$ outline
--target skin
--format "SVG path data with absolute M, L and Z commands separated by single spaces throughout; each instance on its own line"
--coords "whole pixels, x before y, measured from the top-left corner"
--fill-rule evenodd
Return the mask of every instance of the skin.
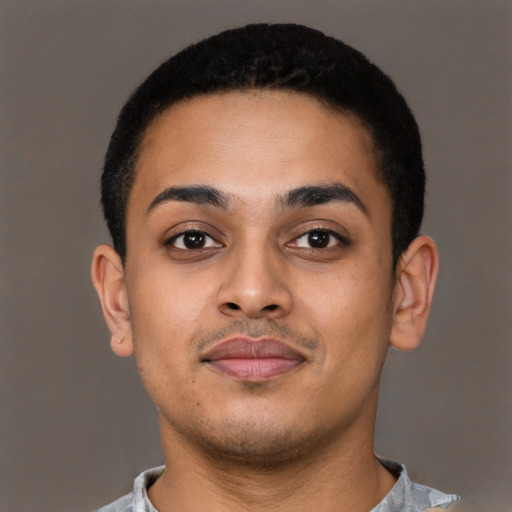
M 309 96 L 281 91 L 248 91 L 197 97 L 173 106 L 154 121 L 144 137 L 127 211 L 127 255 L 124 267 L 112 247 L 100 246 L 93 257 L 92 274 L 113 339 L 111 348 L 121 356 L 135 354 L 143 385 L 158 408 L 166 470 L 148 494 L 158 511 L 302 510 L 337 511 L 340 503 L 353 512 L 371 510 L 389 491 L 396 480 L 374 457 L 373 439 L 380 373 L 389 343 L 401 349 L 412 349 L 420 342 L 426 324 L 438 268 L 436 247 L 429 237 L 416 238 L 393 270 L 391 252 L 391 202 L 385 186 L 379 181 L 370 136 L 358 120 L 335 111 Z M 302 363 L 290 371 L 257 382 L 221 373 L 203 360 L 204 352 L 228 335 L 273 336 L 301 354 Z M 348 188 L 360 202 L 345 198 L 310 206 L 284 204 L 283 197 L 298 188 L 334 184 Z M 211 186 L 225 195 L 225 205 L 171 199 L 154 200 L 171 187 Z M 205 245 L 198 250 L 186 247 L 199 230 Z M 319 235 L 326 246 L 316 245 Z

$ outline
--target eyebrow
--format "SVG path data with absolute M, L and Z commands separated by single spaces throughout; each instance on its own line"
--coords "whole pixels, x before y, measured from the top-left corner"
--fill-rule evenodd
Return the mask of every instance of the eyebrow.
M 192 202 L 201 205 L 211 205 L 223 209 L 227 209 L 229 201 L 227 195 L 215 188 L 204 185 L 195 185 L 193 186 L 175 186 L 167 188 L 160 193 L 153 199 L 148 208 L 146 213 L 148 213 L 160 204 L 170 201 Z
M 343 202 L 352 203 L 368 216 L 368 210 L 360 198 L 348 187 L 339 183 L 332 183 L 323 185 L 309 185 L 290 190 L 278 199 L 278 204 L 283 208 L 295 209 L 320 205 L 332 202 Z M 222 191 L 214 187 L 203 185 L 194 185 L 190 186 L 174 186 L 165 189 L 154 198 L 147 209 L 147 214 L 160 204 L 170 201 L 190 202 L 200 205 L 209 205 L 226 210 L 229 204 L 229 197 Z
M 310 207 L 324 204 L 332 202 L 345 202 L 352 203 L 362 211 L 365 215 L 369 215 L 368 209 L 359 197 L 348 187 L 339 183 L 331 183 L 323 185 L 311 185 L 293 189 L 286 193 L 279 201 L 282 207 L 289 208 L 293 208 Z

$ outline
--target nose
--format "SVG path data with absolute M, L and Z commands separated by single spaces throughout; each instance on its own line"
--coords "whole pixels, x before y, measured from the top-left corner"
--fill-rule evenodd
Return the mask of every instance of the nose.
M 292 311 L 293 300 L 284 266 L 284 262 L 267 246 L 257 248 L 253 245 L 245 247 L 233 252 L 226 260 L 221 283 L 217 296 L 217 307 L 220 313 L 227 316 L 242 318 L 279 318 L 287 315 Z

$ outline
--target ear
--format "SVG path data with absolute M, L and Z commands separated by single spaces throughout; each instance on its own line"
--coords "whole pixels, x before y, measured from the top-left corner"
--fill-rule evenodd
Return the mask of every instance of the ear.
M 112 335 L 111 342 L 111 348 L 118 356 L 129 356 L 133 354 L 133 347 L 129 308 L 124 276 L 124 269 L 120 256 L 110 245 L 102 245 L 97 247 L 94 253 L 91 268 L 91 275 L 93 283 L 101 302 L 104 316 L 108 327 Z
M 437 248 L 434 241 L 430 237 L 421 236 L 413 240 L 407 250 L 401 257 L 397 267 L 393 300 L 394 312 L 393 325 L 390 338 L 390 344 L 396 348 L 404 350 L 411 350 L 417 347 L 420 343 L 425 331 L 430 310 L 439 268 L 439 258 Z

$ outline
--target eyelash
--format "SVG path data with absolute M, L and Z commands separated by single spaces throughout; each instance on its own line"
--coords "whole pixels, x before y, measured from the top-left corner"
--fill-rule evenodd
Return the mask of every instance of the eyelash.
M 347 247 L 352 243 L 349 239 L 336 231 L 331 229 L 319 226 L 314 228 L 309 228 L 300 235 L 292 240 L 288 245 L 294 247 L 293 242 L 303 239 L 310 236 L 315 233 L 320 234 L 324 234 L 331 238 L 335 239 L 337 243 L 331 244 L 332 240 L 328 240 L 328 245 L 325 247 L 302 247 L 310 251 L 325 251 L 330 249 L 332 250 L 338 245 L 342 245 Z
M 294 248 L 303 249 L 311 251 L 321 251 L 332 250 L 338 245 L 349 246 L 351 242 L 348 238 L 333 230 L 323 227 L 317 227 L 313 228 L 309 228 L 290 242 L 286 244 L 287 247 Z M 199 229 L 188 229 L 174 235 L 164 242 L 164 245 L 182 251 L 191 251 L 198 252 L 204 250 L 222 248 L 223 244 L 207 232 Z M 313 235 L 314 234 L 328 235 L 327 244 L 325 247 L 300 247 L 296 242 L 300 240 Z M 209 246 L 194 247 L 186 247 L 184 240 L 187 235 L 210 240 Z M 179 239 L 184 247 L 179 247 L 176 243 Z M 333 244 L 331 239 L 334 238 L 337 242 Z
M 209 249 L 213 247 L 201 247 L 197 248 L 185 247 L 179 247 L 174 244 L 180 239 L 184 240 L 185 236 L 190 236 L 194 235 L 198 237 L 203 237 L 208 239 L 214 242 L 214 248 L 219 248 L 223 246 L 222 243 L 218 242 L 215 238 L 205 231 L 197 229 L 188 229 L 174 235 L 164 242 L 164 245 L 168 247 L 170 246 L 176 249 L 184 251 L 199 251 L 203 249 Z

